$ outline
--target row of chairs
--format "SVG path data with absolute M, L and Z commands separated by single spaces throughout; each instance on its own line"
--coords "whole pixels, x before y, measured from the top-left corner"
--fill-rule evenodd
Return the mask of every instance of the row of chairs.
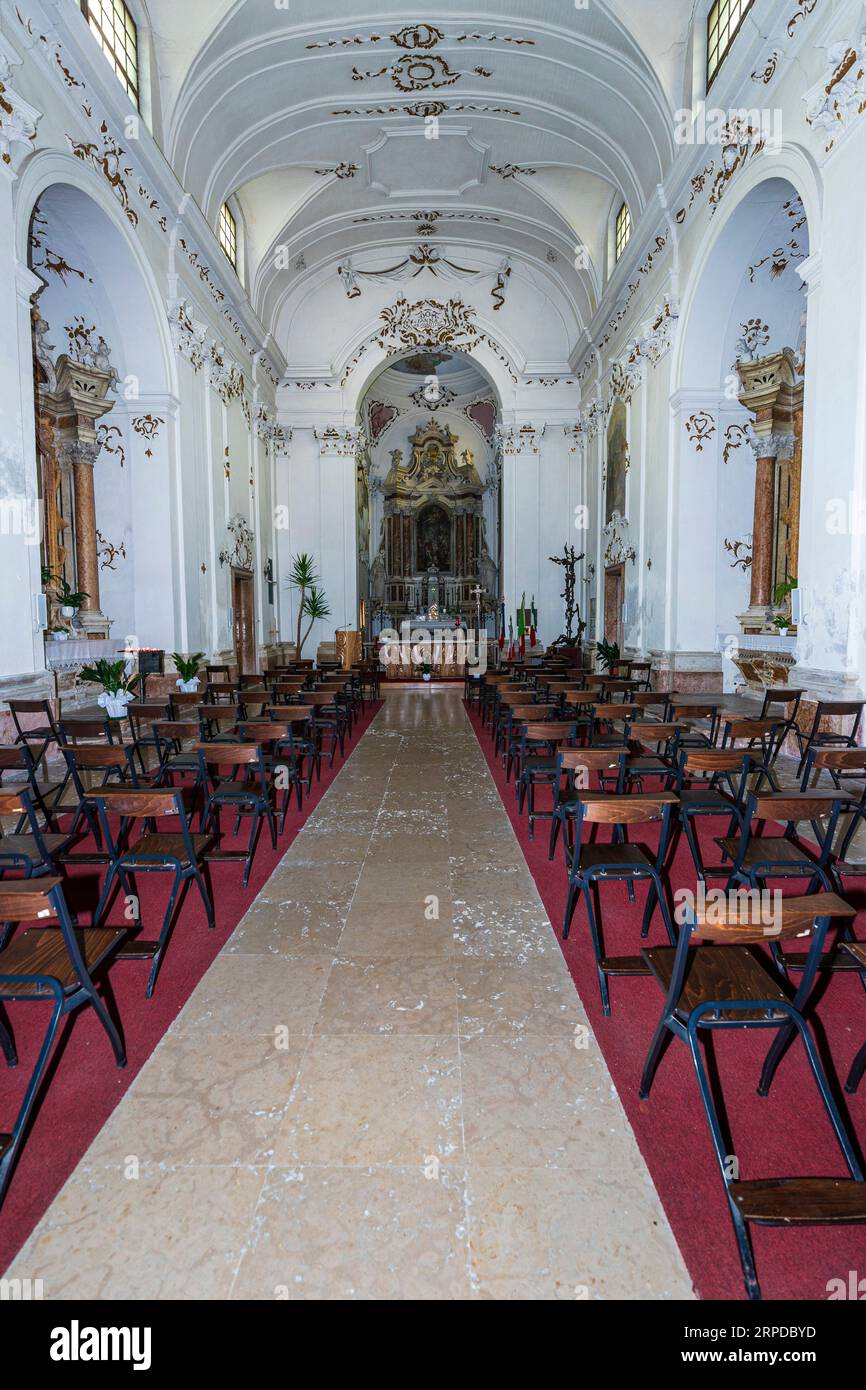
M 816 979 L 838 971 L 855 972 L 866 990 L 866 946 L 853 935 L 854 909 L 841 896 L 845 881 L 866 871 L 845 858 L 855 830 L 866 817 L 866 751 L 851 747 L 845 734 L 804 744 L 799 789 L 780 790 L 773 768 L 785 736 L 785 719 L 776 712 L 748 721 L 724 711 L 626 689 L 618 702 L 607 689 L 556 691 L 542 670 L 519 682 L 500 680 L 479 701 L 495 749 L 515 783 L 519 813 L 551 821 L 549 858 L 562 843 L 568 885 L 561 934 L 569 938 L 578 904 L 583 903 L 604 1016 L 611 1016 L 610 978 L 655 978 L 665 998 L 639 1083 L 641 1099 L 647 1099 L 665 1048 L 673 1037 L 688 1045 L 725 1190 L 749 1298 L 761 1297 L 749 1225 L 841 1224 L 866 1222 L 866 1174 L 815 1043 L 810 1023 Z M 756 1027 L 774 1034 L 757 1086 L 765 1098 L 787 1048 L 798 1036 L 850 1177 L 743 1179 L 734 1175 L 727 1157 L 734 1151 L 700 1040 L 713 1031 Z M 648 890 L 635 929 L 639 950 L 617 957 L 606 950 L 602 908 L 613 883 L 625 886 L 632 905 L 638 883 Z M 696 887 L 674 893 L 670 875 L 680 836 L 685 836 L 695 870 Z M 845 1090 L 855 1094 L 866 1067 L 866 1042 L 848 1072 Z M 768 899 L 768 884 L 797 883 L 798 896 Z M 663 945 L 646 945 L 657 910 L 664 930 Z M 706 825 L 718 852 L 712 865 L 700 831 Z M 705 891 L 713 876 L 724 882 L 721 895 Z M 837 848 L 843 817 L 851 817 Z M 543 787 L 550 805 L 536 804 Z M 810 840 L 798 833 L 804 824 L 811 828 Z
M 0 1205 L 47 1071 L 60 1020 L 83 1005 L 92 1004 L 108 1036 L 119 1068 L 126 1065 L 125 1046 L 111 998 L 107 966 L 127 960 L 149 961 L 146 998 L 153 995 L 163 958 L 190 887 L 199 895 L 209 930 L 216 926 L 210 867 L 219 862 L 242 862 L 247 887 L 262 827 L 267 826 L 275 849 L 294 794 L 299 810 L 324 757 L 342 751 L 363 705 L 364 692 L 356 672 L 309 673 L 299 690 L 249 719 L 245 702 L 160 706 L 149 714 L 183 714 L 181 719 L 150 718 L 139 707 L 128 721 L 57 721 L 57 745 L 73 800 L 62 805 L 39 778 L 45 753 L 28 738 L 0 751 L 0 769 L 18 778 L 0 787 L 0 820 L 12 826 L 0 839 L 0 1048 L 9 1067 L 17 1065 L 16 1048 L 3 1003 L 50 1002 L 52 1014 L 13 1126 L 0 1136 Z M 98 863 L 106 870 L 89 926 L 81 926 L 70 909 L 70 870 L 80 863 Z M 169 879 L 168 901 L 157 933 L 146 939 L 138 878 L 159 874 Z M 225 848 L 221 817 L 232 817 L 236 837 L 243 817 L 250 817 L 250 834 L 245 849 Z M 125 897 L 127 920 L 123 926 L 108 925 L 118 893 Z

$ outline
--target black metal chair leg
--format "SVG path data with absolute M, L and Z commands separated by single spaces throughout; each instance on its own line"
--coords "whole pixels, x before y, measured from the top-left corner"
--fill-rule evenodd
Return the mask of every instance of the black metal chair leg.
M 866 1068 L 866 1041 L 864 1043 L 853 1062 L 847 1079 L 845 1083 L 845 1091 L 850 1094 L 854 1094 L 857 1090 Z

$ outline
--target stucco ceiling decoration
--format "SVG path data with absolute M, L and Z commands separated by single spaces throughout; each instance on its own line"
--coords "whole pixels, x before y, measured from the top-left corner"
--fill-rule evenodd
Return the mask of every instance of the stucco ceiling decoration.
M 473 346 L 479 336 L 479 331 L 474 322 L 476 310 L 459 298 L 444 302 L 428 299 L 411 304 L 401 295 L 394 306 L 385 306 L 380 315 L 382 327 L 376 340 L 379 347 L 385 349 L 400 347 Z
M 462 266 L 449 259 L 444 250 L 435 245 L 421 243 L 399 263 L 380 269 L 355 269 L 350 258 L 336 269 L 349 299 L 361 297 L 362 287 L 359 280 L 381 283 L 413 279 L 426 270 L 438 278 L 453 278 L 475 282 L 495 275 L 495 284 L 491 292 L 494 312 L 501 309 L 504 303 L 504 292 L 511 274 L 511 267 L 507 259 L 495 269 L 485 268 L 480 270 Z

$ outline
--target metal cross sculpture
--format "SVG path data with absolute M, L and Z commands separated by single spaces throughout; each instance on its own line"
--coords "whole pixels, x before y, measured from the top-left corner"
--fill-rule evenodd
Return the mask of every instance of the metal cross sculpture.
M 555 641 L 552 645 L 579 645 L 586 626 L 580 615 L 580 608 L 575 598 L 576 588 L 576 566 L 585 556 L 585 551 L 578 556 L 573 545 L 566 545 L 562 557 L 549 556 L 552 562 L 563 567 L 565 575 L 565 587 L 561 596 L 565 603 L 566 632 Z M 574 627 L 575 617 L 577 621 L 577 632 L 575 636 Z

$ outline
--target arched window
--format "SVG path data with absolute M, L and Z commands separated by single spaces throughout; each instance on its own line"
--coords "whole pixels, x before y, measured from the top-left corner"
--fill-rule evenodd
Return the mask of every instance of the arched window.
M 619 261 L 631 236 L 631 219 L 629 209 L 626 203 L 623 203 L 616 217 L 614 246 L 615 250 L 615 261 Z
M 137 30 L 135 22 L 123 0 L 78 0 L 81 10 L 108 61 L 135 106 L 139 108 L 139 68 Z
M 740 29 L 748 12 L 753 4 L 753 0 L 715 0 L 709 11 L 707 22 L 707 88 L 709 88 Z
M 220 214 L 218 226 L 218 237 L 221 248 L 237 274 L 238 268 L 238 245 L 237 222 L 227 204 L 223 204 Z

